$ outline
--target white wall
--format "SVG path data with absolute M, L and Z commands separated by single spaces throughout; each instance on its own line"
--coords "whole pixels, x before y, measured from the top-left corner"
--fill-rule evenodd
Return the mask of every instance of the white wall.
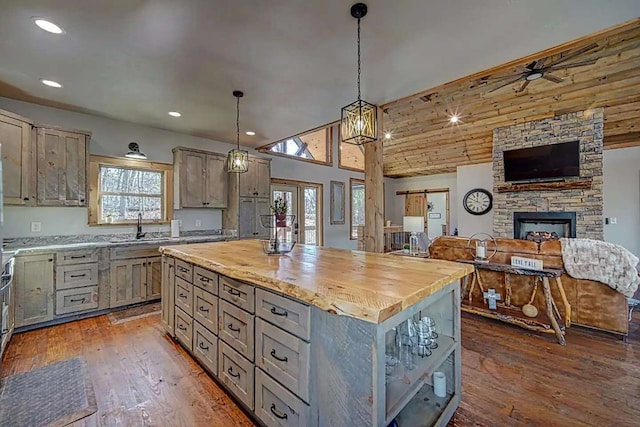
M 416 177 L 391 179 L 386 186 L 387 197 L 386 198 L 387 202 L 385 218 L 392 220 L 392 224 L 402 225 L 402 219 L 404 215 L 405 203 L 405 195 L 395 195 L 396 191 L 417 190 L 441 188 L 449 188 L 450 206 L 450 233 L 452 233 L 458 225 L 458 220 L 455 205 L 457 198 L 457 182 L 455 173 L 444 174 Z
M 603 158 L 603 192 L 604 206 L 603 211 L 605 218 L 616 218 L 616 224 L 604 224 L 604 237 L 606 241 L 622 245 L 636 255 L 640 257 L 640 147 L 633 147 L 623 149 L 605 150 Z
M 482 215 L 474 215 L 470 214 L 464 209 L 462 201 L 465 194 L 472 189 L 478 188 L 482 188 L 487 190 L 493 194 L 493 174 L 492 163 L 486 163 L 474 165 L 457 167 L 457 186 L 458 196 L 452 204 L 453 208 L 457 213 L 459 235 L 467 237 L 480 232 L 493 234 L 493 209 L 486 214 Z
M 0 97 L 0 109 L 10 111 L 41 123 L 92 131 L 90 150 L 92 154 L 123 156 L 129 142 L 136 141 L 149 160 L 172 163 L 173 159 L 172 150 L 177 145 L 223 153 L 227 153 L 233 146 L 225 143 L 101 117 L 32 104 Z M 6 206 L 4 210 L 4 237 L 30 237 L 56 235 L 119 233 L 135 233 L 134 226 L 100 226 L 88 227 L 87 208 L 32 207 Z M 337 139 L 334 143 L 334 168 L 273 156 L 272 173 L 273 178 L 285 178 L 323 183 L 324 189 L 324 230 L 325 246 L 356 248 L 357 242 L 349 240 L 349 222 L 339 226 L 329 224 L 329 180 L 345 181 L 347 191 L 347 203 L 346 212 L 348 216 L 348 183 L 350 177 L 363 178 L 363 174 L 337 168 Z M 221 210 L 182 209 L 174 211 L 174 219 L 182 219 L 182 230 L 209 229 L 221 229 Z M 34 234 L 30 230 L 30 222 L 41 222 L 42 231 Z M 150 226 L 144 230 L 154 231 L 158 229 L 168 230 L 168 226 Z M 196 221 L 201 222 L 200 226 L 196 227 Z
M 448 195 L 445 193 L 434 193 L 428 195 L 428 200 L 433 206 L 432 210 L 428 212 L 427 227 L 428 235 L 431 240 L 446 233 L 443 233 L 443 227 L 446 223 L 447 215 L 447 199 Z M 440 214 L 440 218 L 431 218 L 432 214 Z

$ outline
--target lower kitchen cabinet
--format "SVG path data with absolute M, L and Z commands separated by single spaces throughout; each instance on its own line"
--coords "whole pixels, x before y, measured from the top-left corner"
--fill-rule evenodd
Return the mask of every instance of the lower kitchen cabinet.
M 139 258 L 111 261 L 111 292 L 110 307 L 118 307 L 142 302 L 159 298 L 161 294 L 161 283 L 162 277 L 161 256 L 150 258 Z
M 56 315 L 60 315 L 78 312 L 80 311 L 96 309 L 98 308 L 98 286 L 90 286 L 88 287 L 74 288 L 61 290 L 56 292 Z
M 254 197 L 241 197 L 239 204 L 239 223 L 238 227 L 239 239 L 250 238 L 268 239 L 270 230 L 262 226 L 260 215 L 268 215 L 271 213 L 270 206 L 270 201 L 268 198 Z
M 48 321 L 53 319 L 54 313 L 54 254 L 22 256 L 16 257 L 15 274 L 15 326 L 20 327 Z

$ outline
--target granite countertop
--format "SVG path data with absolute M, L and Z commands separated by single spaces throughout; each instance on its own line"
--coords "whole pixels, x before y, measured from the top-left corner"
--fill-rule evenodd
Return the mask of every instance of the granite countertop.
M 57 251 L 76 250 L 96 248 L 151 245 L 156 246 L 179 244 L 185 244 L 209 242 L 217 242 L 235 239 L 234 235 L 222 234 L 216 234 L 212 235 L 198 235 L 184 236 L 173 238 L 165 236 L 159 237 L 147 237 L 137 240 L 127 235 L 114 235 L 109 239 L 105 240 L 103 235 L 100 240 L 75 242 L 55 243 L 47 242 L 45 237 L 40 245 L 37 241 L 30 244 L 22 244 L 18 245 L 8 242 L 3 249 L 3 261 L 11 256 L 43 253 Z M 84 237 L 89 239 L 92 237 Z
M 473 272 L 473 266 L 449 261 L 391 256 L 391 255 L 303 245 L 296 245 L 291 253 L 279 256 L 265 255 L 258 240 L 241 240 L 215 244 L 198 244 L 161 247 L 161 252 L 238 280 L 242 280 L 286 295 L 332 313 L 349 316 L 373 323 L 380 323 L 440 290 L 450 283 Z

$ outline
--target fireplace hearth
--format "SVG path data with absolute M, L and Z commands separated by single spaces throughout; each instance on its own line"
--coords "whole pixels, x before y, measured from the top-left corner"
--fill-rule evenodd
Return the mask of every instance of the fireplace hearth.
M 557 240 L 563 237 L 576 238 L 576 212 L 513 212 L 514 236 L 515 239 L 529 240 L 538 243 L 550 240 Z

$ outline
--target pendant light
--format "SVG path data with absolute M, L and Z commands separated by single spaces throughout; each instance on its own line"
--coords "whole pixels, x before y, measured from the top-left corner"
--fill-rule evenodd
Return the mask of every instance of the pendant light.
M 367 13 L 367 6 L 363 3 L 356 3 L 351 8 L 351 16 L 357 19 L 357 62 L 358 66 L 357 77 L 357 81 L 358 97 L 356 101 L 342 108 L 341 113 L 341 134 L 342 142 L 360 145 L 377 140 L 377 107 L 373 104 L 366 102 L 361 99 L 360 81 L 361 67 L 360 42 L 360 21 Z
M 245 94 L 241 91 L 232 91 L 237 100 L 236 116 L 237 134 L 237 147 L 228 152 L 227 167 L 227 171 L 234 173 L 243 173 L 248 171 L 248 151 L 240 150 L 239 141 L 240 136 L 239 117 L 239 105 L 240 99 Z

